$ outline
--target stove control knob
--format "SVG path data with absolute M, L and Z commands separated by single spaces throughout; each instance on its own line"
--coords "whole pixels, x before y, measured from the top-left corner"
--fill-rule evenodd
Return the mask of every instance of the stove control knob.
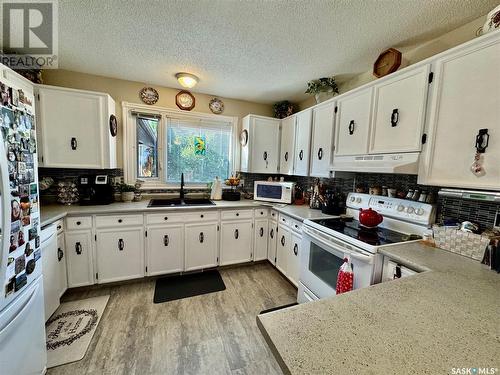
M 353 202 L 357 199 L 353 196 L 351 196 L 350 199 L 351 202 Z
M 397 211 L 399 212 L 403 212 L 405 208 L 406 207 L 402 205 L 398 205 L 397 207 Z
M 359 196 L 357 199 L 356 197 L 356 202 L 359 203 L 361 203 L 362 200 Z
M 417 208 L 415 211 L 416 215 L 420 216 L 424 214 L 424 209 L 420 208 Z
M 407 213 L 412 214 L 414 212 L 414 208 L 412 207 L 408 207 L 407 209 Z

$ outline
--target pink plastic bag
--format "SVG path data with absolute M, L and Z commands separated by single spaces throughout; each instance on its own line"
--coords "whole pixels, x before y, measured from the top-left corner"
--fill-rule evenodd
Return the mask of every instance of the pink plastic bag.
M 340 268 L 338 274 L 336 289 L 336 294 L 344 293 L 353 290 L 353 283 L 354 275 L 350 261 L 347 257 L 344 258 L 344 262 Z

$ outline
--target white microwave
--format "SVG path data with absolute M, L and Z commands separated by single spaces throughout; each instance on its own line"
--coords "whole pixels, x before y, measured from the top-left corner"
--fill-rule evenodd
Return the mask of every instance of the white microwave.
M 295 182 L 283 182 L 261 181 L 254 181 L 254 200 L 266 201 L 271 202 L 291 204 L 293 202 L 295 190 Z

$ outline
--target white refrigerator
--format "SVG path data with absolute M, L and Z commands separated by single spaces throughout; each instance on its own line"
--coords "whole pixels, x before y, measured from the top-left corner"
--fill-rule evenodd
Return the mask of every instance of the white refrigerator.
M 43 374 L 46 369 L 46 354 L 41 250 L 40 245 L 40 211 L 37 168 L 36 143 L 35 103 L 32 84 L 8 68 L 0 64 L 0 226 L 0 374 L 5 375 L 20 375 Z

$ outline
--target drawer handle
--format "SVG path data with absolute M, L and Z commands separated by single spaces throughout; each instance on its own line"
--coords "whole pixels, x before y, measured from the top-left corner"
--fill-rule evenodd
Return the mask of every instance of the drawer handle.
M 118 223 L 122 223 L 124 221 L 122 219 L 118 219 Z
M 63 227 L 60 225 L 59 225 L 57 226 L 57 230 L 59 230 Z
M 321 148 L 319 148 L 317 155 L 319 160 L 322 160 L 323 154 L 323 149 Z
M 81 221 L 77 221 L 76 224 L 77 225 L 81 225 Z
M 58 253 L 57 251 L 58 258 L 59 263 L 63 258 L 64 256 L 64 254 L 61 248 L 58 248 Z
M 303 150 L 300 150 L 299 155 L 299 160 L 301 160 L 302 162 L 303 158 Z
M 284 235 L 283 235 L 280 242 L 281 242 L 282 246 L 285 246 L 285 239 Z
M 123 251 L 124 247 L 124 241 L 123 239 L 119 239 L 118 242 L 118 247 L 119 251 Z
M 263 237 L 264 232 L 264 228 L 262 226 L 260 229 L 260 237 Z
M 395 109 L 393 109 L 391 116 L 391 125 L 392 127 L 396 127 L 398 123 L 399 119 L 399 112 L 397 108 Z
M 82 246 L 80 242 L 76 242 L 75 245 L 75 250 L 77 255 L 81 255 L 82 253 Z
M 348 127 L 349 133 L 349 135 L 353 135 L 354 133 L 355 124 L 354 120 L 351 120 Z
M 264 161 L 267 161 L 267 157 L 268 157 L 267 151 L 264 151 L 263 156 Z
M 204 233 L 202 232 L 200 232 L 199 237 L 199 242 L 202 243 L 204 242 Z
M 236 216 L 239 216 L 239 213 L 236 213 Z
M 271 229 L 270 234 L 271 239 L 275 238 L 274 237 L 274 229 Z
M 298 254 L 298 244 L 295 244 L 293 250 L 295 256 L 299 255 Z
M 169 244 L 169 237 L 170 236 L 166 235 L 164 237 L 164 246 L 168 246 Z
M 287 160 L 288 162 L 288 152 L 285 152 L 284 158 L 286 162 Z
M 168 217 L 164 217 L 165 222 L 167 219 L 168 221 Z
M 294 228 L 299 229 L 299 226 L 297 225 L 294 226 L 296 227 Z
M 202 214 L 199 216 L 202 218 L 204 218 L 204 215 Z
M 72 151 L 73 150 L 76 150 L 77 148 L 77 139 L 74 137 L 72 137 L 70 142 L 71 146 Z
M 234 235 L 235 239 L 238 239 L 239 237 L 239 230 L 237 229 L 235 229 Z
M 260 212 L 262 216 L 263 214 L 265 213 L 261 211 L 262 212 Z

